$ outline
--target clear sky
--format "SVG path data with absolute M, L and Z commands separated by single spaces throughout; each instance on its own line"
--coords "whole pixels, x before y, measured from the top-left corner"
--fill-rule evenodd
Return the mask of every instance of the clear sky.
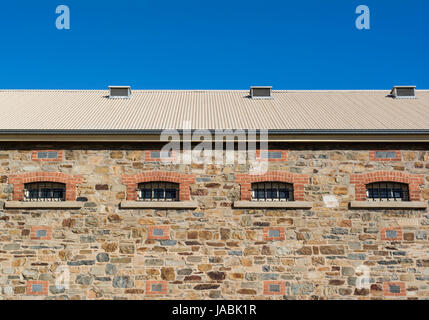
M 0 8 L 1 45 L 0 56 L 1 66 L 0 89 L 106 89 L 108 85 L 130 85 L 136 89 L 246 89 L 251 85 L 272 85 L 274 89 L 388 89 L 395 85 L 415 85 L 419 88 L 429 89 L 429 0 L 258 0 L 167 0 L 85 0 L 23 0 L 19 1 L 2 1 Z M 55 7 L 63 4 L 70 8 L 70 30 L 57 30 Z M 368 5 L 370 12 L 370 30 L 358 30 L 355 25 L 357 5 Z

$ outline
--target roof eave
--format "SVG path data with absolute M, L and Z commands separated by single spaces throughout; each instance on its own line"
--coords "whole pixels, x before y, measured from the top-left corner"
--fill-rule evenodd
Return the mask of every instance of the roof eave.
M 155 129 L 153 130 L 0 130 L 0 141 L 11 141 L 16 142 L 23 141 L 49 141 L 53 142 L 68 141 L 83 141 L 141 142 L 160 142 L 162 133 L 179 133 L 183 141 L 183 133 L 189 133 L 182 129 L 178 130 L 171 129 L 161 130 Z M 279 142 L 376 142 L 429 142 L 429 130 L 366 130 L 330 130 L 314 129 L 312 130 L 268 130 L 268 141 Z M 255 133 L 258 140 L 264 137 L 259 137 L 263 130 L 242 130 L 246 133 Z M 216 133 L 222 133 L 222 131 L 213 130 L 207 130 L 216 137 Z

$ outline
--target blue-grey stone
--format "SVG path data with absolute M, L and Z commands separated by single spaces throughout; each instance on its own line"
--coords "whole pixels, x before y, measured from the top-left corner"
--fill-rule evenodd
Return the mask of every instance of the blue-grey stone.
M 97 253 L 96 260 L 99 262 L 108 262 L 109 260 L 109 254 L 107 253 L 99 253 L 98 255 Z
M 232 250 L 228 251 L 228 254 L 231 255 L 241 256 L 243 255 L 242 251 L 235 250 Z
M 65 292 L 65 286 L 63 285 L 54 285 L 49 287 L 49 292 L 50 290 L 51 294 L 60 294 Z
M 305 283 L 301 284 L 292 284 L 291 287 L 291 291 L 293 295 L 307 295 L 311 294 L 314 290 L 314 285 L 311 283 Z
M 90 208 L 97 207 L 97 204 L 93 202 L 85 202 L 84 207 L 86 208 Z
M 416 231 L 416 239 L 419 240 L 425 240 L 427 239 L 427 235 L 426 231 Z
M 330 239 L 337 240 L 341 238 L 339 236 L 329 235 L 323 235 L 323 238 L 326 239 Z
M 70 266 L 74 266 L 89 265 L 94 265 L 95 263 L 95 261 L 93 260 L 81 260 L 77 261 L 70 261 L 66 263 Z
M 348 257 L 348 259 L 353 260 L 365 260 L 366 258 L 366 254 L 360 253 L 353 253 L 355 254 L 350 254 L 346 257 Z
M 159 240 L 161 245 L 166 246 L 172 246 L 176 245 L 177 241 L 175 240 Z
M 133 282 L 130 276 L 115 276 L 113 279 L 113 287 L 118 288 L 132 288 L 133 286 Z
M 83 285 L 89 285 L 91 284 L 93 279 L 92 276 L 86 275 L 78 275 L 76 278 L 76 283 Z
M 109 277 L 95 277 L 95 280 L 98 281 L 111 281 L 111 278 Z
M 96 240 L 95 236 L 86 236 L 82 235 L 81 237 L 80 235 L 80 242 L 85 243 L 91 243 L 96 241 Z
M 351 286 L 355 286 L 356 284 L 356 282 L 357 278 L 355 277 L 348 277 L 347 280 L 347 284 Z
M 117 273 L 117 269 L 115 265 L 111 264 L 107 264 L 106 267 L 106 274 L 111 275 L 115 275 Z
M 3 250 L 16 250 L 20 249 L 20 244 L 16 243 L 12 243 L 10 244 L 6 244 L 3 246 Z
M 195 212 L 192 214 L 196 217 L 201 218 L 199 217 L 204 217 L 204 213 L 202 212 Z
M 382 261 L 377 261 L 378 264 L 383 265 L 393 265 L 398 264 L 398 261 L 394 260 L 380 260 Z
M 348 230 L 344 228 L 334 227 L 336 228 L 333 228 L 331 229 L 331 233 L 335 234 L 339 234 L 343 235 L 348 234 Z
M 277 280 L 279 275 L 277 274 L 268 273 L 264 274 L 260 274 L 260 280 Z

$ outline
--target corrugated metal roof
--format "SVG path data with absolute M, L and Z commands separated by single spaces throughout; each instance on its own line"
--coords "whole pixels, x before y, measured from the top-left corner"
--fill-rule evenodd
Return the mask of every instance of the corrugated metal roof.
M 429 130 L 429 90 L 416 90 L 417 99 L 395 99 L 387 97 L 390 91 L 273 91 L 273 99 L 254 100 L 249 98 L 247 90 L 132 90 L 132 99 L 108 99 L 108 92 L 104 90 L 2 90 L 0 94 L 0 108 L 1 114 L 0 131 L 15 130 L 104 130 L 108 131 L 125 130 L 148 130 L 183 129 L 188 123 L 192 129 L 254 129 L 289 130 Z

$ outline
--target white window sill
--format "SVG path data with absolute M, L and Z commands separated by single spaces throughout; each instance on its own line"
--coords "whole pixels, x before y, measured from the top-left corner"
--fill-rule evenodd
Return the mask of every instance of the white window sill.
M 165 209 L 194 209 L 198 207 L 198 201 L 169 201 L 171 202 L 165 201 L 123 201 L 120 205 L 121 210 L 122 209 Z
M 60 209 L 64 208 L 65 209 L 79 209 L 83 207 L 84 203 L 76 201 L 59 201 L 45 202 L 31 201 L 33 202 L 27 201 L 6 201 L 4 207 L 7 209 Z
M 311 202 L 303 201 L 235 201 L 234 204 L 234 208 L 288 208 L 295 209 L 293 208 L 300 209 L 310 209 L 312 208 L 312 204 Z
M 416 201 L 352 201 L 350 204 L 350 208 L 355 208 L 368 209 L 375 208 L 373 209 L 382 208 L 386 208 L 386 209 L 390 208 L 417 209 L 423 209 L 427 208 L 427 204 L 426 202 Z

